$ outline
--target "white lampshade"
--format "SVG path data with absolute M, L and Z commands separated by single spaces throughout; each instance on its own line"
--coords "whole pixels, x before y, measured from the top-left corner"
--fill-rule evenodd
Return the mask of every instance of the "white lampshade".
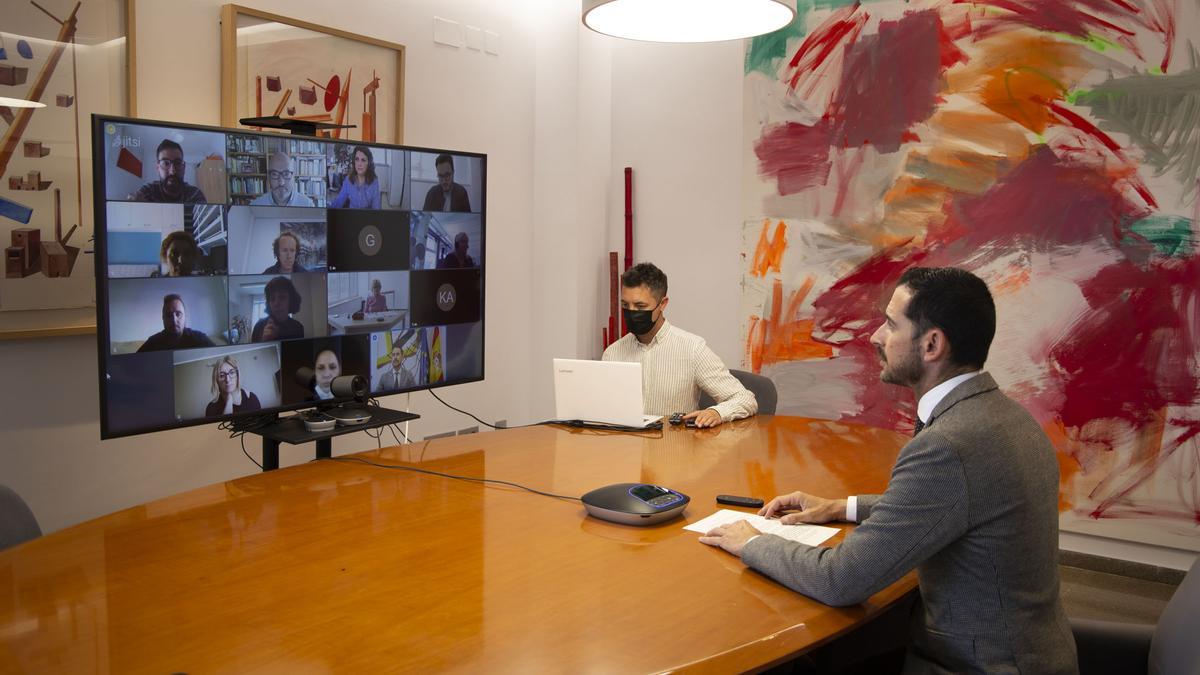
M 0 96 L 0 106 L 4 106 L 18 108 L 43 108 L 47 106 L 43 103 L 37 102 L 29 100 L 16 98 L 12 98 Z
M 583 0 L 583 22 L 589 28 L 605 35 L 636 40 L 660 42 L 709 42 L 748 38 L 772 32 L 789 24 L 795 18 L 795 0 Z

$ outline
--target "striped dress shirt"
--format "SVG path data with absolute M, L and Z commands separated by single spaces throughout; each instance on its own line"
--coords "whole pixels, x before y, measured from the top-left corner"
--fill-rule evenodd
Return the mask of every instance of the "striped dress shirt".
M 644 413 L 650 415 L 669 415 L 675 412 L 690 412 L 696 409 L 701 391 L 705 392 L 717 403 L 712 406 L 726 422 L 754 415 L 758 411 L 755 396 L 732 376 L 719 357 L 710 349 L 702 338 L 678 328 L 665 321 L 649 344 L 643 344 L 632 334 L 627 334 L 608 347 L 601 360 L 642 363 L 643 369 Z

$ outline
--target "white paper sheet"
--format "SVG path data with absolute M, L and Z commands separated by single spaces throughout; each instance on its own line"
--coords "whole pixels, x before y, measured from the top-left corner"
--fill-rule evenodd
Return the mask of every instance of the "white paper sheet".
M 787 525 L 782 523 L 777 519 L 768 519 L 754 514 L 726 509 L 720 509 L 713 514 L 684 528 L 686 530 L 694 531 L 704 534 L 716 527 L 746 519 L 753 527 L 764 533 L 777 535 L 786 539 L 812 546 L 816 546 L 824 542 L 840 531 L 836 528 L 805 524 Z

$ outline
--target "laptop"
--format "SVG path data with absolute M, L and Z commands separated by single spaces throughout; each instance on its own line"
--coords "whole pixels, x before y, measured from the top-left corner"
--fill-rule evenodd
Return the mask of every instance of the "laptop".
M 661 423 L 662 415 L 644 415 L 643 410 L 642 367 L 640 363 L 567 359 L 553 358 L 556 412 L 556 420 L 586 426 L 609 427 L 623 427 L 633 429 L 651 428 Z

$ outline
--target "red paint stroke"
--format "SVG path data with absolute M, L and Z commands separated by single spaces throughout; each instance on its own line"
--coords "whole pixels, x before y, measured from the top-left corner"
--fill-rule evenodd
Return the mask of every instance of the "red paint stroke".
M 1162 446 L 1163 424 L 1159 424 L 1153 435 L 1157 442 L 1147 445 L 1148 453 L 1132 476 L 1125 477 L 1119 487 L 1108 489 L 1112 493 L 1101 500 L 1089 514 L 1093 519 L 1138 517 L 1191 519 L 1200 525 L 1200 507 L 1189 513 L 1176 509 L 1158 509 L 1142 507 L 1132 507 L 1128 500 L 1131 493 L 1149 479 L 1186 443 L 1200 435 L 1200 421 L 1172 418 L 1168 424 L 1186 430 L 1167 446 Z M 1109 487 L 1105 484 L 1112 478 L 1104 480 L 1096 491 Z
M 807 36 L 790 61 L 788 67 L 795 70 L 789 82 L 789 88 L 794 91 L 806 73 L 813 73 L 821 67 L 838 46 L 845 44 L 854 44 L 870 16 L 865 12 L 858 12 L 860 6 L 856 3 L 833 12 L 830 17 Z
M 1108 240 L 1111 246 L 1118 248 L 1124 224 L 1134 222 L 1151 213 L 1146 207 L 1130 202 L 1113 183 L 1112 178 L 1097 167 L 1073 164 L 1057 156 L 1046 146 L 1038 146 L 1027 158 L 981 196 L 954 194 L 946 205 L 947 231 L 962 235 L 956 244 L 963 252 L 993 248 L 995 258 L 1019 243 L 1045 250 L 1060 246 L 1078 245 L 1100 239 Z
M 1149 208 L 1157 208 L 1158 204 L 1149 189 L 1138 175 L 1135 166 L 1127 159 L 1118 143 L 1088 120 L 1058 103 L 1051 101 L 1048 108 L 1068 125 L 1101 142 L 1113 155 L 1130 169 L 1127 173 L 1126 177 L 1130 185 L 1143 199 Z
M 1156 412 L 1170 405 L 1193 405 L 1200 397 L 1200 382 L 1197 378 L 1197 355 L 1200 348 L 1200 326 L 1193 325 L 1196 320 L 1195 308 L 1200 304 L 1200 255 L 1189 258 L 1154 258 L 1144 267 L 1125 260 L 1106 267 L 1079 286 L 1089 307 L 1048 351 L 1051 377 L 1061 382 L 1063 397 L 1059 414 L 1065 425 L 1081 427 L 1093 419 L 1111 418 L 1125 420 L 1137 428 L 1150 424 Z
M 1163 35 L 1164 53 L 1159 65 L 1163 74 L 1167 73 L 1172 58 L 1176 32 L 1176 4 L 1170 0 L 1153 0 L 1153 16 L 1147 16 L 1144 25 L 1151 30 Z
M 834 166 L 837 176 L 837 188 L 835 201 L 831 213 L 831 218 L 836 220 L 844 208 L 848 197 L 849 189 L 855 176 L 862 167 L 865 159 L 865 153 L 860 149 L 848 149 L 835 156 Z M 848 153 L 850 157 L 848 161 L 846 157 Z
M 934 112 L 943 70 L 941 45 L 943 32 L 937 10 L 910 12 L 898 21 L 881 21 L 876 34 L 865 36 L 858 42 L 848 46 L 841 77 L 829 112 L 841 131 L 834 138 L 835 146 L 852 148 L 870 144 L 883 153 L 896 152 L 904 141 L 904 137 L 912 125 L 925 120 Z M 889 56 L 903 54 L 903 59 Z
M 784 196 L 826 184 L 831 166 L 830 152 L 834 128 L 828 119 L 822 119 L 817 124 L 810 126 L 789 122 L 768 127 L 753 147 L 759 160 L 759 172 L 763 177 L 776 177 L 778 194 Z
M 1137 43 L 1135 30 L 1126 27 L 1117 22 L 1139 25 L 1144 23 L 1140 8 L 1126 3 L 1109 0 L 954 0 L 955 4 L 985 5 L 1006 11 L 980 18 L 975 37 L 980 39 L 1011 25 L 1027 26 L 1042 31 L 1063 33 L 1084 39 L 1095 33 L 1113 41 L 1138 58 L 1142 58 L 1141 46 Z M 1113 20 L 1102 18 L 1098 15 L 1105 15 Z

